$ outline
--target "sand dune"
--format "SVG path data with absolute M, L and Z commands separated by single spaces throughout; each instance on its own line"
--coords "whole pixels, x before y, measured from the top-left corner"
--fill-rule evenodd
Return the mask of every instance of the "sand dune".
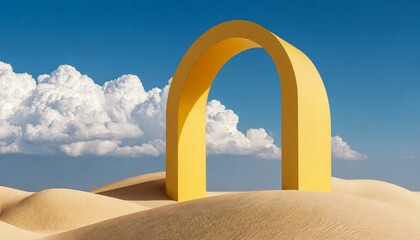
M 91 191 L 91 192 L 132 202 L 142 206 L 150 208 L 154 208 L 171 204 L 175 203 L 177 202 L 172 200 L 165 194 L 165 172 L 156 172 L 143 175 L 132 177 L 125 179 L 109 184 L 102 186 Z M 207 192 L 207 196 L 215 196 L 224 194 L 232 192 Z
M 157 173 L 152 173 L 133 177 L 121 180 L 92 190 L 92 192 L 103 195 L 129 201 L 145 207 L 153 208 L 175 203 L 177 202 L 168 198 L 165 192 L 165 172 L 155 172 Z
M 359 197 L 379 202 L 385 204 L 389 205 L 405 213 L 410 215 L 415 218 L 420 222 L 420 195 L 406 189 L 393 184 L 381 181 L 364 179 L 362 180 L 347 180 L 335 178 L 333 180 L 333 192 L 338 193 Z
M 262 191 L 258 192 L 240 193 L 229 194 L 201 199 L 157 208 L 116 218 L 57 235 L 48 239 L 92 239 L 193 239 L 271 239 L 275 238 L 288 239 L 416 239 L 420 234 L 420 223 L 412 217 L 389 205 L 362 198 L 334 193 L 325 193 L 294 191 Z
M 45 235 L 28 231 L 27 231 L 9 224 L 0 221 L 0 239 L 3 240 L 24 240 L 40 238 L 41 237 Z
M 33 193 L 10 188 L 1 186 L 0 187 L 0 214 L 18 203 L 23 199 L 27 197 Z
M 420 217 L 420 194 L 417 192 L 413 192 L 399 186 L 382 181 L 362 179 L 350 180 L 346 180 L 337 178 L 333 178 L 333 192 L 364 198 L 377 201 L 391 205 L 416 217 Z M 124 179 L 92 190 L 94 192 L 103 195 L 133 202 L 146 207 L 153 208 L 171 204 L 176 202 L 169 199 L 165 193 L 165 172 L 157 172 Z M 231 192 L 207 192 L 207 196 L 215 196 Z
M 128 202 L 91 193 L 73 190 L 63 189 L 50 189 L 29 195 L 18 202 L 2 211 L 0 216 L 0 220 L 4 222 L 23 229 L 35 232 L 50 232 L 68 230 L 107 219 L 143 210 L 147 208 Z
M 119 180 L 115 182 L 101 186 L 92 190 L 90 191 L 94 193 L 104 192 L 112 190 L 119 189 L 129 186 L 131 186 L 151 181 L 165 179 L 166 173 L 163 171 L 159 172 L 155 172 L 131 177 L 125 179 Z
M 239 193 L 209 192 L 207 198 L 181 203 L 168 199 L 165 193 L 165 172 L 160 172 L 124 179 L 92 190 L 93 193 L 62 189 L 51 189 L 35 193 L 26 192 L 0 186 L 0 238 L 9 240 L 34 239 L 64 240 L 105 239 L 228 239 L 232 238 L 269 239 L 275 238 L 288 239 L 420 239 L 420 194 L 385 182 L 370 180 L 353 180 L 333 179 L 333 193 L 327 193 L 296 191 L 263 191 Z

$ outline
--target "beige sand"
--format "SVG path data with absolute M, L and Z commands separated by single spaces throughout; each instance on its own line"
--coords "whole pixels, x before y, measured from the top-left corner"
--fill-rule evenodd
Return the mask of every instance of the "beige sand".
M 333 180 L 333 192 L 360 197 L 379 202 L 391 206 L 416 218 L 420 221 L 420 195 L 396 185 L 381 181 L 373 180 L 346 180 L 335 178 Z
M 405 189 L 385 182 L 369 180 L 353 180 L 333 179 L 333 193 L 325 193 L 294 191 L 263 191 L 244 193 L 209 193 L 207 198 L 178 204 L 165 196 L 165 174 L 161 172 L 138 176 L 115 182 L 93 190 L 96 194 L 72 190 L 52 189 L 33 194 L 27 192 L 1 187 L 0 192 L 0 239 L 30 239 L 61 232 L 45 239 L 171 239 L 181 238 L 186 239 L 208 239 L 245 238 L 264 239 L 276 238 L 292 239 L 418 239 L 420 235 L 420 194 Z
M 28 192 L 10 188 L 6 187 L 0 186 L 0 214 L 13 206 L 18 203 L 23 199 L 27 197 L 33 193 L 29 192 Z
M 43 234 L 27 231 L 9 224 L 0 221 L 0 239 L 3 240 L 24 240 L 40 238 Z
M 171 204 L 175 203 L 177 202 L 168 198 L 165 192 L 165 172 L 156 172 L 143 175 L 133 177 L 125 179 L 106 185 L 102 186 L 91 191 L 98 194 L 116 198 L 129 201 L 148 208 L 154 208 Z M 224 194 L 232 192 L 207 192 L 207 196 L 215 196 Z
M 239 193 L 229 194 L 161 207 L 113 219 L 57 235 L 47 239 L 58 239 L 62 240 L 71 239 L 191 239 L 271 239 L 275 238 L 288 239 L 414 239 L 420 235 L 420 221 L 389 205 L 367 199 L 334 193 L 325 193 L 294 191 L 261 191 L 259 192 Z
M 165 172 L 155 172 L 157 173 L 152 173 L 133 177 L 121 180 L 92 190 L 92 192 L 99 194 L 124 200 L 130 201 L 139 205 L 149 208 L 153 208 L 171 204 L 176 202 L 168 198 L 165 192 Z
M 333 178 L 333 192 L 360 197 L 389 204 L 415 216 L 420 216 L 420 194 L 417 192 L 413 192 L 393 184 L 381 181 L 364 179 L 348 180 Z M 156 172 L 124 179 L 92 190 L 92 192 L 111 197 L 127 200 L 145 207 L 153 208 L 171 204 L 176 202 L 169 199 L 165 193 L 165 172 Z M 207 192 L 207 196 L 215 196 L 233 192 Z
M 67 230 L 79 227 L 123 215 L 143 210 L 147 208 L 132 203 L 91 193 L 66 189 L 49 189 L 37 193 L 31 194 L 24 198 L 14 205 L 2 210 L 0 217 L 0 221 L 7 223 L 25 230 L 44 233 Z

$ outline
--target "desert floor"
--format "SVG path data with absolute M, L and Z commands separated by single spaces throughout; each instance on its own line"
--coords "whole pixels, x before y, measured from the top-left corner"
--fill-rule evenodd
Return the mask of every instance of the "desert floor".
M 43 239 L 59 240 L 82 239 L 100 240 L 105 239 L 271 239 L 275 238 L 288 239 L 420 239 L 420 194 L 389 183 L 371 180 L 353 180 L 333 179 L 333 191 L 329 193 L 302 191 L 263 191 L 230 193 L 224 192 L 209 192 L 206 198 L 180 203 L 168 199 L 165 193 L 165 172 L 159 172 L 129 178 L 103 186 L 88 192 L 66 189 L 49 189 L 35 193 L 22 191 L 0 186 L 0 240 Z

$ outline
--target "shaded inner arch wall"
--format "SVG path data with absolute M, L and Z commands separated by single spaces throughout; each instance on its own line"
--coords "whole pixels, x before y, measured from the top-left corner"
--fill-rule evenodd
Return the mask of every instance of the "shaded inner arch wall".
M 289 189 L 323 191 L 331 191 L 331 133 L 330 112 L 327 94 L 321 78 L 315 67 L 308 57 L 299 50 L 266 29 L 254 23 L 246 21 L 230 21 L 218 25 L 210 29 L 194 42 L 182 59 L 174 75 L 169 92 L 166 113 L 166 191 L 169 197 L 178 201 L 184 201 L 206 196 L 206 106 L 211 85 L 218 72 L 227 61 L 240 52 L 253 48 L 263 48 L 272 59 L 281 78 L 282 104 L 282 189 Z

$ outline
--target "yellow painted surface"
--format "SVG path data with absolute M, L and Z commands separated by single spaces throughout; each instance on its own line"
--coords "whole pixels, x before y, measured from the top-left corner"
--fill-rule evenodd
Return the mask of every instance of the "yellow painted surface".
M 166 119 L 166 191 L 169 197 L 178 201 L 186 201 L 206 196 L 206 107 L 208 95 L 213 80 L 218 72 L 227 61 L 240 52 L 253 48 L 263 48 L 271 57 L 281 78 L 282 100 L 282 188 L 317 191 L 331 191 L 331 133 L 330 112 L 327 94 L 321 78 L 311 60 L 302 52 L 263 27 L 248 21 L 229 21 L 213 27 L 197 39 L 188 50 L 179 64 L 172 81 L 167 102 Z

